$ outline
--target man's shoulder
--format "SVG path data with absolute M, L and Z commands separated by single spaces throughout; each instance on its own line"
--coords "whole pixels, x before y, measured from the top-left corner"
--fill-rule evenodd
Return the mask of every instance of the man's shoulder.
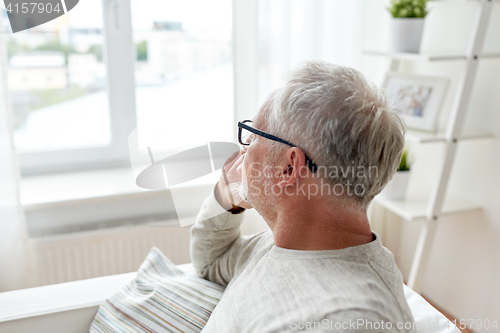
M 274 244 L 274 240 L 273 235 L 270 229 L 266 229 L 255 234 L 249 235 L 245 235 L 236 240 L 236 242 L 240 242 L 246 246 L 241 246 L 241 250 L 238 254 L 238 257 L 235 269 L 235 276 L 239 275 L 250 262 L 257 262 L 268 253 Z M 238 246 L 238 244 L 232 244 L 234 245 Z
M 244 251 L 239 255 L 241 256 L 250 255 L 254 258 L 259 258 L 265 255 L 271 249 L 274 244 L 274 240 L 272 232 L 270 229 L 265 229 L 255 234 L 242 236 L 238 241 L 246 244 Z

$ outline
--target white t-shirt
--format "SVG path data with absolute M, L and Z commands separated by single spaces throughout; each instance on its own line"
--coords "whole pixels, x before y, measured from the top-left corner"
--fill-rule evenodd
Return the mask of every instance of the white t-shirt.
M 286 249 L 275 246 L 271 230 L 249 236 L 241 236 L 240 229 L 244 213 L 232 214 L 226 211 L 218 204 L 212 191 L 211 195 L 206 199 L 191 230 L 191 259 L 200 276 L 227 287 L 223 295 L 203 331 L 216 333 L 271 332 L 415 332 L 408 328 L 414 320 L 404 295 L 402 276 L 394 261 L 393 254 L 383 246 L 377 234 L 373 232 L 374 242 L 338 250 L 308 251 Z

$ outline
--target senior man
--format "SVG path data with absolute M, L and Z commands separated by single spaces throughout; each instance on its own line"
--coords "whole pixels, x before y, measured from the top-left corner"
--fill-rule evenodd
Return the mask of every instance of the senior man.
M 308 62 L 291 72 L 286 84 L 269 96 L 253 120 L 239 122 L 239 140 L 242 148 L 239 154 L 227 164 L 213 192 L 205 201 L 191 230 L 191 256 L 199 276 L 228 287 L 203 331 L 215 333 L 317 331 L 334 332 L 413 332 L 405 327 L 414 320 L 404 296 L 402 276 L 395 264 L 392 253 L 383 246 L 378 235 L 371 231 L 366 212 L 368 205 L 395 173 L 404 145 L 404 125 L 401 119 L 388 105 L 385 95 L 357 70 L 324 62 Z M 240 229 L 245 209 L 255 208 L 269 226 L 268 230 L 249 236 L 241 236 Z

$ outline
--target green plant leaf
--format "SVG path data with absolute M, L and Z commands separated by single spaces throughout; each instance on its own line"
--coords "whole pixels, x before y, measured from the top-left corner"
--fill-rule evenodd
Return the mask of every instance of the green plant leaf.
M 428 13 L 426 7 L 428 0 L 391 0 L 390 5 L 387 9 L 394 18 L 424 18 Z
M 411 164 L 408 159 L 408 151 L 409 150 L 405 149 L 402 154 L 399 166 L 397 170 L 398 171 L 409 171 L 411 166 Z

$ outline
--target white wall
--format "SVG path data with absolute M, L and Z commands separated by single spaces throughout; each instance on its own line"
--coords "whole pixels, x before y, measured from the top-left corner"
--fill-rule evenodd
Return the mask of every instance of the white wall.
M 440 218 L 423 288 L 423 294 L 459 319 L 489 319 L 492 323 L 500 313 L 500 227 L 500 175 L 498 171 L 500 144 L 500 59 L 481 60 L 466 120 L 465 126 L 487 129 L 495 134 L 495 139 L 471 141 L 460 144 L 454 166 L 448 191 L 483 203 L 482 210 L 447 215 Z M 421 49 L 423 53 L 465 52 L 477 6 L 474 2 L 432 4 L 433 9 L 427 18 Z M 381 230 L 385 236 L 384 243 L 395 254 L 396 262 L 407 280 L 411 262 L 422 222 L 406 222 L 389 213 L 382 214 L 378 211 L 375 230 Z M 442 145 L 428 144 L 413 147 L 415 163 L 409 191 L 418 191 L 430 186 L 436 178 L 443 151 Z M 402 70 L 419 74 L 448 77 L 452 81 L 439 118 L 441 130 L 445 127 L 463 64 L 459 62 L 447 63 L 422 63 L 407 63 Z M 371 6 L 379 8 L 370 12 L 366 21 L 371 23 L 381 20 L 381 24 L 372 26 L 366 42 L 373 48 L 384 49 L 387 45 L 387 39 L 382 37 L 377 40 L 377 36 L 388 36 L 388 15 L 382 12 L 386 1 L 374 1 Z M 500 53 L 500 4 L 496 3 L 493 11 L 483 53 Z M 381 79 L 387 63 L 380 59 L 369 59 L 365 56 L 363 67 L 374 79 Z M 478 332 L 495 331 L 482 329 L 474 325 L 473 330 Z M 386 225 L 381 228 L 379 220 L 386 220 Z

